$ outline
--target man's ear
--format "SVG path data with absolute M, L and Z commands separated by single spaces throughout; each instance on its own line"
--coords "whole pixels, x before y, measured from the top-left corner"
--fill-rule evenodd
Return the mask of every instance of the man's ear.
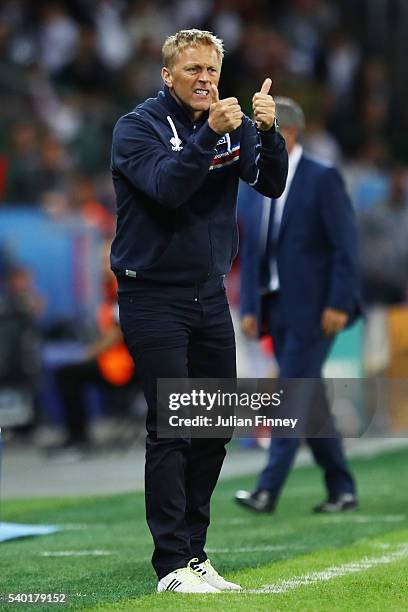
M 170 88 L 172 87 L 172 83 L 173 83 L 171 74 L 170 70 L 166 67 L 163 67 L 161 73 L 162 78 L 166 86 Z

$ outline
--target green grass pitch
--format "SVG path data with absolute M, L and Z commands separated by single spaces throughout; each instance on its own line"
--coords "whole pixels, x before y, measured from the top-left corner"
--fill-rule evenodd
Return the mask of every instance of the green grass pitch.
M 236 478 L 220 482 L 213 497 L 212 518 L 207 547 L 214 566 L 229 578 L 242 584 L 245 590 L 241 593 L 198 596 L 169 593 L 155 594 L 156 581 L 150 565 L 151 541 L 144 519 L 143 495 L 138 493 L 105 497 L 42 499 L 3 502 L 2 519 L 7 521 L 64 525 L 64 530 L 54 535 L 0 543 L 0 593 L 68 593 L 68 605 L 0 604 L 0 609 L 33 610 L 37 609 L 124 610 L 189 610 L 310 611 L 408 611 L 408 450 L 400 450 L 369 458 L 356 459 L 352 463 L 358 482 L 361 506 L 358 511 L 328 516 L 310 514 L 311 506 L 322 499 L 321 475 L 315 467 L 296 468 L 291 475 L 277 512 L 273 515 L 254 515 L 231 502 L 236 488 L 252 488 L 254 478 Z

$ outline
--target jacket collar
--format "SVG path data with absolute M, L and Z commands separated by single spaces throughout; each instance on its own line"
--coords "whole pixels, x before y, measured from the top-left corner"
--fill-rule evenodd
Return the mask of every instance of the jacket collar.
M 164 84 L 163 91 L 159 92 L 158 98 L 166 108 L 169 113 L 176 118 L 182 123 L 188 127 L 191 128 L 194 122 L 191 119 L 189 114 L 187 110 L 184 105 L 179 104 L 176 100 L 171 94 L 169 88 Z M 200 120 L 196 122 L 196 125 L 200 125 L 206 121 L 208 117 L 208 111 L 206 111 Z

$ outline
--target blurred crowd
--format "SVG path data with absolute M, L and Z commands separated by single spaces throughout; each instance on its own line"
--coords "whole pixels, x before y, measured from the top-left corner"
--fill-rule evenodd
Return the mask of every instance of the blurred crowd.
M 310 153 L 342 164 L 356 210 L 362 216 L 363 266 L 369 283 L 381 281 L 380 275 L 396 265 L 400 271 L 385 281 L 389 286 L 382 295 L 368 289 L 367 298 L 400 299 L 406 296 L 408 261 L 405 214 L 408 110 L 405 102 L 408 85 L 403 59 L 408 43 L 408 6 L 404 0 L 170 0 L 41 0 L 3 0 L 0 7 L 0 201 L 16 206 L 22 204 L 39 207 L 58 220 L 74 216 L 97 228 L 102 238 L 110 237 L 115 227 L 114 200 L 109 174 L 111 130 L 118 117 L 161 88 L 161 46 L 165 37 L 178 29 L 192 27 L 210 29 L 224 40 L 226 49 L 221 88 L 222 95 L 237 95 L 244 110 L 248 110 L 251 97 L 267 74 L 273 78 L 273 92 L 297 98 L 307 113 L 305 144 Z M 365 252 L 372 253 L 373 240 L 389 264 L 366 261 Z M 381 214 L 391 218 L 384 228 Z
M 193 27 L 211 30 L 224 40 L 226 51 L 220 88 L 222 96 L 237 95 L 244 111 L 250 113 L 250 100 L 267 75 L 273 79 L 272 93 L 294 97 L 304 108 L 307 121 L 303 144 L 310 153 L 341 165 L 357 215 L 365 296 L 368 304 L 402 304 L 408 300 L 408 104 L 408 79 L 404 59 L 408 50 L 408 2 L 402 0 L 48 0 L 2 0 L 0 12 L 0 208 L 34 207 L 59 223 L 74 219 L 95 229 L 101 243 L 113 235 L 115 224 L 115 205 L 109 169 L 112 128 L 118 117 L 161 88 L 161 47 L 166 36 L 180 29 Z M 0 254 L 0 279 L 7 294 L 15 279 L 33 316 L 40 312 L 43 298 L 36 295 L 30 279 L 13 259 L 13 252 Z

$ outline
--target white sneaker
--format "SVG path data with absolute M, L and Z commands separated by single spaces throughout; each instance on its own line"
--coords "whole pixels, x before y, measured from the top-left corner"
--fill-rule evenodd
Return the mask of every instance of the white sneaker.
M 218 593 L 219 589 L 211 585 L 189 566 L 172 571 L 158 582 L 157 592 L 172 591 L 182 593 Z
M 189 566 L 192 567 L 193 571 L 201 576 L 208 584 L 220 591 L 232 590 L 239 591 L 243 588 L 239 585 L 228 581 L 223 578 L 213 567 L 209 559 L 201 563 L 198 563 L 198 559 L 196 558 L 189 561 Z

